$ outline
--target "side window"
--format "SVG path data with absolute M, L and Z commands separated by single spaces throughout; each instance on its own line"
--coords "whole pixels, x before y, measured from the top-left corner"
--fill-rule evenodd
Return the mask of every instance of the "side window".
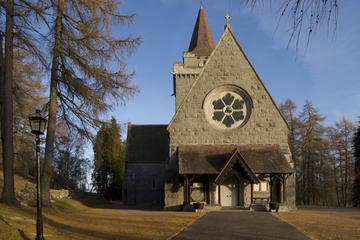
M 261 184 L 254 184 L 253 187 L 253 191 L 256 192 L 264 192 L 268 191 L 268 182 L 264 181 L 263 181 L 261 182 L 259 183 Z
M 261 182 L 261 191 L 268 191 L 268 183 L 266 182 Z

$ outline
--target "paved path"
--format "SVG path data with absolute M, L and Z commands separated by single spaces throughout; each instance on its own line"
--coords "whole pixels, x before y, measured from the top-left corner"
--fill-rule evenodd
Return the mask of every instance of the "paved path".
M 205 240 L 228 240 L 232 239 L 251 240 L 309 240 L 309 238 L 292 226 L 280 220 L 266 212 L 251 212 L 229 211 L 219 211 L 215 212 L 211 212 L 196 221 L 187 229 L 181 232 L 172 239 L 175 240 L 196 240 L 194 239 Z

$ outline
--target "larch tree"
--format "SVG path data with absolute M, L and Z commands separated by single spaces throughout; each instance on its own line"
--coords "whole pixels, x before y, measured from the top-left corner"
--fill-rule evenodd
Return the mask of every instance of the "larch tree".
M 12 205 L 16 204 L 16 200 L 14 190 L 14 171 L 13 167 L 14 163 L 13 150 L 13 44 L 14 0 L 8 0 L 5 5 L 6 18 L 5 31 L 5 57 L 2 57 L 1 83 L 1 93 L 2 97 L 1 106 L 1 130 L 2 150 L 3 162 L 4 184 L 2 195 L 2 200 L 5 204 Z M 4 55 L 2 51 L 0 55 Z
M 38 63 L 34 61 L 35 58 L 44 64 L 43 57 L 36 46 L 36 42 L 32 35 L 34 25 L 32 12 L 27 5 L 28 2 L 36 2 L 29 0 L 13 0 L 11 1 L 0 1 L 0 14 L 2 19 L 6 19 L 5 22 L 0 22 L 1 28 L 1 52 L 0 56 L 1 62 L 1 78 L 1 126 L 2 150 L 4 177 L 4 184 L 2 197 L 4 202 L 8 204 L 15 204 L 16 202 L 14 191 L 14 156 L 21 157 L 20 155 L 15 155 L 14 148 L 17 150 L 18 143 L 22 144 L 20 139 L 18 139 L 20 129 L 24 130 L 27 125 L 27 113 L 31 111 L 25 103 L 31 101 L 40 96 L 37 91 L 30 87 L 36 87 L 43 88 L 39 86 L 40 78 L 34 81 L 34 77 L 39 76 L 40 69 L 38 67 Z M 3 49 L 3 36 L 5 36 L 5 46 Z M 29 95 L 35 93 L 33 96 Z
M 271 8 L 275 8 L 279 14 L 279 24 L 283 17 L 288 19 L 290 34 L 288 42 L 288 46 L 295 41 L 296 49 L 298 53 L 300 42 L 305 41 L 307 47 L 314 31 L 322 27 L 325 22 L 328 30 L 336 32 L 338 20 L 339 0 L 289 0 L 271 1 L 265 0 L 241 0 L 241 3 L 252 8 L 258 6 L 263 8 L 265 6 Z
M 300 131 L 300 135 L 299 139 L 301 147 L 301 159 L 302 179 L 301 177 L 302 185 L 303 203 L 306 205 L 315 204 L 318 192 L 318 187 L 317 183 L 316 178 L 318 178 L 320 173 L 319 165 L 321 162 L 324 144 L 324 137 L 325 129 L 322 125 L 322 122 L 326 119 L 320 113 L 318 109 L 314 107 L 312 103 L 307 100 L 302 109 L 299 115 L 299 118 L 302 124 Z
M 134 73 L 128 73 L 126 69 L 125 56 L 133 53 L 134 49 L 140 44 L 142 38 L 138 37 L 112 35 L 113 30 L 120 30 L 118 24 L 132 24 L 136 15 L 122 15 L 119 10 L 119 0 L 95 0 L 91 1 L 71 0 L 52 0 L 49 10 L 50 17 L 42 17 L 51 34 L 43 36 L 51 47 L 51 59 L 50 94 L 46 142 L 45 157 L 42 174 L 42 197 L 44 205 L 50 205 L 49 183 L 51 182 L 56 123 L 57 119 L 61 119 L 65 121 L 69 129 L 75 130 L 86 137 L 91 138 L 91 129 L 99 126 L 101 122 L 101 114 L 106 113 L 115 103 L 125 103 L 127 99 L 137 92 L 137 87 L 130 84 Z
M 296 190 L 297 200 L 303 199 L 302 198 L 302 194 L 299 190 L 299 186 L 301 186 L 302 173 L 300 167 L 300 159 L 299 154 L 300 156 L 301 149 L 299 145 L 299 131 L 301 127 L 301 123 L 297 116 L 297 107 L 294 102 L 290 99 L 287 99 L 287 100 L 279 105 L 279 108 L 285 117 L 289 126 L 289 134 L 288 136 L 289 146 L 292 156 L 292 158 L 294 162 L 294 166 L 297 173 L 296 178 Z
M 28 116 L 35 110 L 35 106 L 41 106 L 45 104 L 47 100 L 45 96 L 46 88 L 42 81 L 42 70 L 37 61 L 35 61 L 31 55 L 29 56 L 27 51 L 18 48 L 14 50 L 14 77 L 13 75 L 14 83 L 13 93 L 14 99 L 14 118 L 13 122 L 14 138 L 14 170 L 17 172 L 26 176 L 35 176 L 34 169 L 35 171 L 35 161 L 31 161 L 31 160 L 35 159 L 34 146 L 34 136 L 30 131 Z M 30 161 L 28 156 L 33 156 Z
M 353 171 L 355 163 L 352 146 L 352 141 L 356 128 L 354 124 L 350 121 L 343 117 L 340 122 L 335 122 L 336 130 L 336 136 L 334 144 L 334 149 L 337 153 L 336 166 L 336 176 L 339 181 L 338 184 L 337 189 L 340 193 L 341 198 L 341 205 L 345 207 L 350 206 L 351 202 L 352 189 L 353 177 Z

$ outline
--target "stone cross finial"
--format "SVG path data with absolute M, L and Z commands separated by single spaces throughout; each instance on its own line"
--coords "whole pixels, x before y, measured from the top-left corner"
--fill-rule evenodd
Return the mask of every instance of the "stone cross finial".
M 227 13 L 225 16 L 226 21 L 224 29 L 229 28 L 230 28 L 230 24 L 229 19 L 230 19 L 230 15 Z

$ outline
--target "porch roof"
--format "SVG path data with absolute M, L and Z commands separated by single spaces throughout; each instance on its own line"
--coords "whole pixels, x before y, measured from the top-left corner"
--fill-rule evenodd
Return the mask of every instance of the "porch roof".
M 294 169 L 289 164 L 285 157 L 281 152 L 279 145 L 247 145 L 243 146 L 229 145 L 212 146 L 208 145 L 204 145 L 200 146 L 179 146 L 178 150 L 179 168 L 179 174 L 219 174 L 224 168 L 236 150 L 246 162 L 248 166 L 253 172 L 258 174 L 265 173 L 293 173 Z
M 216 178 L 214 182 L 217 184 L 222 183 L 232 172 L 234 168 L 241 171 L 244 177 L 247 179 L 252 183 L 259 183 L 260 181 L 254 172 L 249 166 L 247 162 L 238 150 L 236 149 L 221 171 Z M 238 167 L 234 166 L 238 165 Z

